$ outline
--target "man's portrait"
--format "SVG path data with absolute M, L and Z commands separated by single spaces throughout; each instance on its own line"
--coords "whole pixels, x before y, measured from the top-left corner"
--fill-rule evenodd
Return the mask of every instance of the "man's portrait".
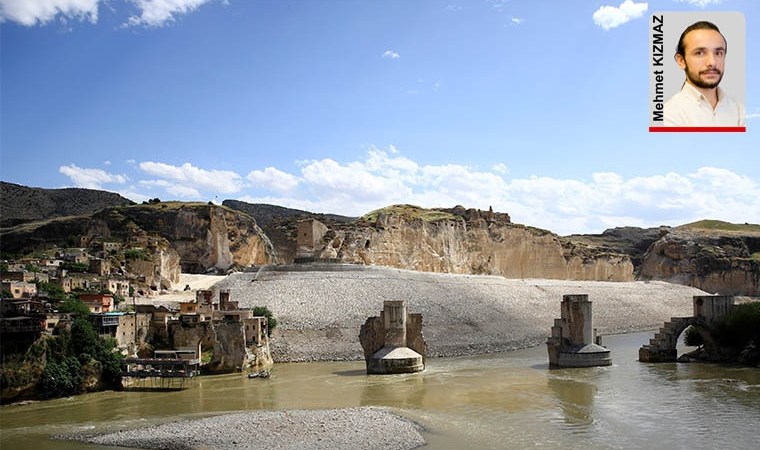
M 664 105 L 664 127 L 745 127 L 745 106 L 720 85 L 726 72 L 726 62 L 730 54 L 730 44 L 717 25 L 710 21 L 702 20 L 693 23 L 684 29 L 679 38 L 674 57 L 676 63 L 684 75 L 680 91 L 671 97 Z

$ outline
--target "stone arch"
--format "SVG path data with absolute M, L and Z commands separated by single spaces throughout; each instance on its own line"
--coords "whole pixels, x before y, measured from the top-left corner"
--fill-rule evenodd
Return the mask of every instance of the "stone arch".
M 714 340 L 710 329 L 705 320 L 699 317 L 682 317 L 678 318 L 673 318 L 662 327 L 650 341 L 648 345 L 643 346 L 639 351 L 639 360 L 645 362 L 656 362 L 677 361 L 677 351 L 676 347 L 680 336 L 689 326 L 695 326 L 702 337 L 706 347 L 710 347 L 714 345 Z

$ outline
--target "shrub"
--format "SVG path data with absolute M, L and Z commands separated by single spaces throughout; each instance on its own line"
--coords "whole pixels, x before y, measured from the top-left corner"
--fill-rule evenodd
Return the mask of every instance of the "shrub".
M 695 326 L 689 326 L 685 332 L 684 338 L 684 342 L 687 346 L 696 347 L 704 345 L 704 341 L 701 335 Z
M 148 259 L 145 250 L 142 248 L 131 248 L 124 251 L 124 255 L 125 259 L 134 260 L 144 260 Z
M 87 317 L 90 313 L 90 309 L 79 299 L 70 298 L 65 300 L 59 305 L 58 309 L 60 312 L 69 313 L 73 315 L 78 316 Z
M 68 271 L 78 273 L 85 273 L 89 272 L 89 264 L 79 263 L 66 262 L 66 263 L 61 264 L 61 268 Z
M 752 341 L 760 345 L 760 302 L 753 302 L 738 305 L 729 313 L 722 320 L 717 327 L 716 339 L 721 345 L 741 349 L 747 346 Z
M 253 309 L 253 316 L 260 316 L 267 317 L 268 333 L 271 337 L 272 330 L 277 326 L 277 320 L 273 317 L 273 313 L 265 306 L 255 306 Z
M 56 300 L 65 300 L 68 296 L 62 287 L 58 285 L 47 282 L 37 281 L 37 287 L 38 291 L 47 293 L 49 298 Z

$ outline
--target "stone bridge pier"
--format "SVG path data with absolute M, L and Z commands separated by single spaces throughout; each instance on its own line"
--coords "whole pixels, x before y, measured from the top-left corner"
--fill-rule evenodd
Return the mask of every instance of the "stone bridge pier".
M 693 317 L 674 317 L 664 324 L 647 345 L 642 346 L 639 350 L 639 362 L 675 362 L 677 358 L 677 345 L 679 337 L 684 330 L 690 326 L 694 326 L 702 337 L 706 350 L 714 349 L 713 329 L 716 323 L 732 310 L 735 304 L 735 298 L 731 296 L 693 296 Z

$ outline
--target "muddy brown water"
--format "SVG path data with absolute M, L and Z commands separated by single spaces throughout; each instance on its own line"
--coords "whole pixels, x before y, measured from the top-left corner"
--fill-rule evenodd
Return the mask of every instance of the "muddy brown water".
M 337 408 L 359 406 L 384 406 L 425 426 L 424 435 L 430 449 L 490 448 L 499 449 L 550 448 L 583 449 L 727 449 L 757 449 L 760 441 L 760 369 L 703 364 L 646 364 L 637 362 L 637 349 L 652 336 L 650 332 L 605 337 L 604 343 L 612 350 L 613 366 L 600 368 L 548 370 L 545 346 L 506 353 L 473 357 L 430 359 L 425 373 L 393 376 L 366 376 L 363 362 L 277 364 L 269 379 L 247 379 L 242 373 L 196 378 L 185 390 L 169 392 L 103 392 L 24 405 L 10 405 L 0 408 L 0 449 L 85 449 L 108 448 L 74 442 L 50 440 L 49 436 L 78 431 L 97 433 L 241 410 Z

